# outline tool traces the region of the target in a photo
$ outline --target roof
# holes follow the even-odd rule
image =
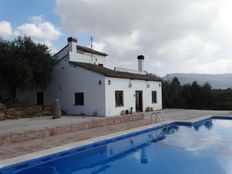
[[[90,53],[102,56],[108,56],[108,54],[95,50],[84,46],[78,45],[75,47],[79,50]],[[59,51],[55,54],[52,56],[55,57],[56,56],[62,51],[68,47],[68,44],[66,45]]]
[[[75,47],[79,50],[90,53],[102,56],[107,56],[108,54],[98,51],[88,47],[80,46],[82,45],[78,45]]]
[[[80,62],[76,62],[70,61],[69,63],[72,65],[81,67],[87,69],[96,73],[101,74],[108,77],[114,77],[118,78],[135,79],[139,80],[154,81],[161,81],[161,79],[153,75],[148,74],[144,75],[142,74],[138,74],[126,72],[117,71],[110,69],[94,64]]]
[[[69,46],[67,45],[65,45],[62,49],[53,55],[53,57],[55,57],[61,52]]]

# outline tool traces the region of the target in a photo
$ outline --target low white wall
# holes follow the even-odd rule
[[[135,111],[135,90],[139,90],[143,91],[143,110],[144,112],[147,107],[153,107],[153,109],[157,110],[162,109],[162,97],[161,82],[152,81],[136,80],[125,79],[117,78],[113,78],[107,77],[106,79],[105,77],[106,93],[106,114],[107,116],[111,116],[120,115],[121,111],[124,110],[130,110],[131,107],[133,107],[133,111]],[[124,91],[124,106],[118,107],[115,106],[115,91],[118,90]],[[157,103],[152,103],[152,91],[157,91]],[[131,80],[132,87],[129,87],[129,83]],[[111,81],[111,85],[108,84],[109,79]],[[151,87],[147,88],[147,84],[151,85],[149,86]]]
[[[106,63],[106,57],[102,56],[94,55],[89,54],[91,53],[83,53],[73,52],[73,51],[69,53],[70,57],[70,61],[82,62],[87,63],[98,64],[96,65],[101,64],[103,64],[104,67]]]

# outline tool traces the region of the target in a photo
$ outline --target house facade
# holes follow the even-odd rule
[[[50,105],[58,98],[62,109],[66,114],[77,115],[108,116],[115,116],[135,112],[139,112],[151,109],[156,110],[162,109],[162,104],[161,81],[155,76],[147,73],[143,71],[143,56],[138,56],[138,63],[139,71],[123,69],[118,68],[114,70],[106,68],[107,54],[85,47],[78,45],[75,38],[70,37],[66,46],[54,56],[60,61],[53,69],[53,79],[49,86],[46,90],[36,90],[24,93],[20,99],[23,102],[29,104],[39,104]]]

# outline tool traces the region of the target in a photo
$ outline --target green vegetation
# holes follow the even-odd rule
[[[4,100],[6,102],[11,102],[15,103],[16,101],[17,93],[20,89],[22,91],[36,88],[42,89],[47,87],[52,78],[52,67],[56,64],[55,59],[51,55],[47,46],[42,44],[38,44],[33,42],[30,37],[25,36],[23,37],[18,37],[12,41],[7,41],[0,38],[0,101]]]
[[[232,89],[212,89],[209,83],[205,83],[202,87],[196,82],[191,83],[193,84],[189,84],[181,86],[180,83],[177,78],[174,78],[173,80],[169,82],[165,81],[163,83],[163,107],[166,108],[174,108],[195,109],[200,109],[221,110],[231,110],[232,108]]]

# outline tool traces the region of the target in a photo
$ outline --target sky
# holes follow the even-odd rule
[[[67,44],[67,37],[72,36],[77,37],[79,45],[90,46],[90,37],[93,37],[93,48],[110,55],[107,57],[108,65],[112,68],[116,66],[133,69],[137,69],[137,55],[141,54],[145,56],[145,60],[144,64],[147,71],[162,76],[171,73],[206,73],[211,74],[228,73],[232,73],[232,1],[228,0],[147,0],[140,1],[129,0],[0,0],[0,37],[7,40],[11,40],[20,35],[29,35],[36,42],[45,44],[50,48],[52,53],[55,53]]]

